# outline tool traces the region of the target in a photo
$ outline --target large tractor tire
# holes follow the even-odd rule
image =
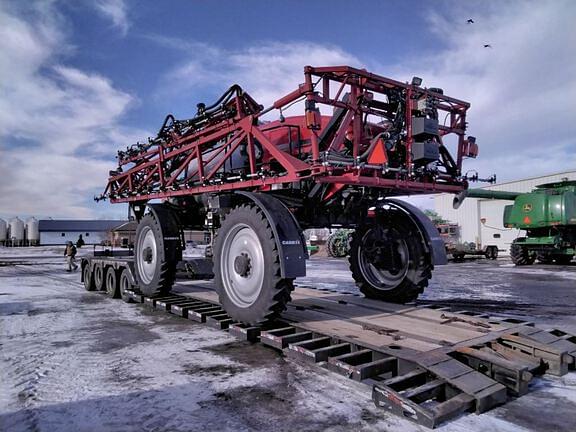
[[[353,234],[349,259],[352,275],[359,289],[366,297],[394,303],[406,303],[415,300],[428,284],[433,266],[428,257],[418,228],[403,214],[399,212],[391,212],[384,223],[360,226]]]
[[[167,256],[167,251],[165,245],[165,236],[173,235],[173,233],[163,233],[161,221],[157,220],[156,214],[147,214],[140,221],[136,230],[135,247],[135,275],[138,287],[143,294],[150,297],[160,296],[169,293],[175,280],[177,260],[171,259]]]
[[[525,247],[516,243],[512,243],[510,251],[510,255],[513,263],[518,266],[531,265],[533,264],[536,258],[536,254],[532,253]]]
[[[270,223],[259,208],[251,203],[233,208],[223,220],[214,241],[214,263],[215,285],[218,291],[221,304],[231,318],[249,324],[256,324],[276,317],[283,311],[290,300],[290,294],[293,289],[293,279],[281,278],[279,252]]]

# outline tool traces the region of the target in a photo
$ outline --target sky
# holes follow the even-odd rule
[[[169,111],[179,117],[193,117],[197,102],[211,103],[234,82],[239,84],[265,107],[302,83],[304,66],[351,65],[402,81],[421,76],[425,87],[441,87],[448,95],[471,102],[468,133],[477,137],[480,153],[478,159],[465,161],[464,171],[475,170],[483,177],[496,174],[500,182],[576,169],[576,2],[570,0],[508,1],[319,1],[305,0],[231,1],[41,0],[0,0],[0,217],[111,218],[126,216],[126,205],[93,202],[93,197],[103,191],[109,171],[115,169],[116,151],[154,134]]]

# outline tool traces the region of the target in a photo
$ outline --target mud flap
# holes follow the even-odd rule
[[[298,223],[292,214],[284,204],[278,199],[266,194],[241,191],[237,191],[236,194],[244,196],[258,206],[264,214],[269,222],[274,235],[280,258],[281,278],[292,278],[301,277],[306,275],[306,260],[308,256],[306,248],[306,244],[301,230]]]
[[[181,225],[176,214],[170,209],[163,204],[148,204],[147,206],[158,222],[161,225],[166,260],[177,262],[182,260],[182,252],[183,248],[182,241]]]
[[[447,264],[447,256],[444,242],[440,236],[438,230],[424,212],[411,204],[397,199],[387,199],[380,202],[378,208],[387,205],[401,209],[410,217],[419,230],[423,241],[430,255],[432,265],[443,265]]]

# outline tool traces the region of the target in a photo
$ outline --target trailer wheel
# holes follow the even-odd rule
[[[536,258],[536,254],[532,253],[525,247],[516,243],[512,243],[510,251],[510,255],[513,263],[518,266],[528,265],[532,265]]]
[[[140,290],[149,297],[153,297],[168,293],[170,291],[175,279],[176,271],[176,262],[167,259],[164,244],[164,236],[160,222],[151,214],[147,214],[142,218],[137,227],[135,243],[135,276]]]
[[[487,259],[496,260],[498,256],[498,248],[495,246],[488,246],[486,249],[485,254],[485,258]]]
[[[233,209],[222,222],[214,242],[214,264],[215,284],[220,296],[220,302],[231,318],[249,324],[256,324],[278,316],[285,308],[286,303],[290,300],[290,293],[293,289],[293,279],[281,278],[278,250],[270,223],[260,209],[254,205],[241,205]]]
[[[119,287],[120,295],[123,301],[127,303],[133,303],[133,299],[128,295],[127,291],[132,289],[132,285],[130,281],[129,272],[127,268],[124,268],[121,273],[119,283]]]
[[[95,289],[99,291],[101,291],[105,289],[105,283],[104,270],[102,265],[100,264],[96,264],[98,265],[95,265],[93,270],[93,274]]]
[[[356,230],[353,235],[349,261],[352,275],[361,292],[367,297],[394,303],[403,303],[414,301],[427,285],[431,275],[432,265],[428,258],[423,244],[416,229],[406,217],[398,213],[390,215],[386,225],[379,224],[363,225]]]
[[[105,282],[107,295],[112,298],[120,298],[118,279],[117,275],[117,271],[111,266],[109,266],[106,272]]]
[[[84,286],[87,291],[94,291],[96,288],[94,281],[93,273],[91,267],[92,266],[88,263],[84,265],[83,270],[83,276]]]
[[[453,253],[452,256],[454,261],[457,262],[463,262],[465,257],[465,254],[463,253]]]

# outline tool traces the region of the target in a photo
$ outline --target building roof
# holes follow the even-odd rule
[[[105,232],[125,223],[127,222],[123,220],[39,220],[39,232]]]

